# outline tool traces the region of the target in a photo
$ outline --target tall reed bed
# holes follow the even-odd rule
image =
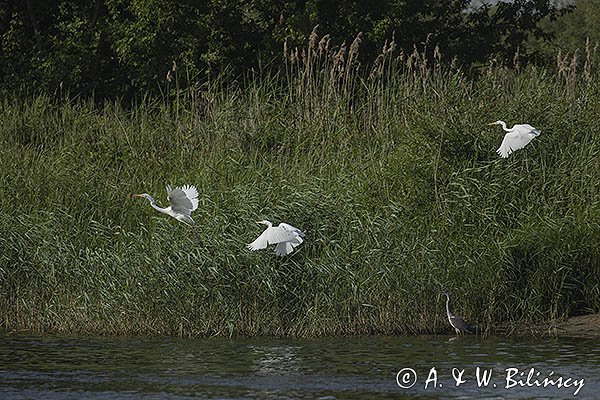
[[[591,56],[583,68],[559,58],[557,71],[529,67],[509,68],[490,65],[476,78],[467,77],[461,69],[444,63],[438,48],[404,54],[387,42],[377,60],[368,68],[359,64],[360,34],[353,43],[334,48],[315,29],[305,49],[285,49],[285,72],[250,74],[242,83],[223,78],[190,88],[178,89],[175,63],[164,83],[163,99],[144,98],[128,109],[109,102],[101,106],[83,100],[67,101],[40,95],[30,99],[6,98],[1,103],[0,198],[0,325],[5,329],[80,333],[197,335],[232,334],[314,335],[431,333],[447,329],[440,290],[452,292],[456,310],[469,321],[491,332],[500,324],[545,321],[565,316],[600,311],[600,189],[599,76]],[[191,229],[153,211],[144,201],[128,199],[130,193],[149,192],[165,204],[164,185],[194,183],[200,191],[200,206],[194,216],[199,225]],[[291,256],[281,259],[270,252],[251,253],[243,247],[262,231],[253,221],[265,218],[306,228],[308,240]],[[529,122],[543,131],[538,140],[504,160],[494,154],[504,132],[484,125],[499,118],[511,123]]]

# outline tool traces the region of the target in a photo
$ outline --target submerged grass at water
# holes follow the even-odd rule
[[[600,311],[600,94],[598,77],[573,82],[533,68],[517,74],[497,68],[472,81],[458,72],[437,68],[425,71],[387,68],[379,79],[329,75],[326,63],[308,67],[291,64],[286,79],[266,74],[239,87],[218,82],[156,102],[146,100],[126,110],[111,102],[100,106],[84,101],[56,101],[42,95],[29,100],[5,99],[1,104],[0,197],[0,324],[4,329],[115,334],[141,333],[183,335],[241,334],[312,335],[436,332],[447,328],[440,290],[450,290],[457,314],[489,331],[497,324],[520,321],[543,321],[569,315]],[[196,184],[201,196],[192,229],[154,211],[146,201],[128,198],[130,193],[150,192],[162,206],[166,203],[164,185]],[[307,241],[290,257],[279,259],[271,250],[252,253],[244,248],[264,229],[253,221],[266,218],[306,229]],[[498,119],[537,126],[543,135],[504,161],[495,154],[504,134],[499,128],[484,125]]]

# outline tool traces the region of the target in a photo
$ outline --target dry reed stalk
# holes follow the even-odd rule
[[[567,57],[566,55],[563,59],[562,54],[562,52],[559,48],[556,59],[557,76],[559,79],[564,78],[567,72],[568,68],[568,66],[566,62]]]
[[[438,45],[436,45],[434,49],[433,57],[435,61],[435,67],[436,69],[440,69],[441,67],[441,61],[442,57],[441,52]]]
[[[330,42],[330,36],[331,35],[327,34],[323,36],[319,42],[318,46],[319,56],[323,57],[328,54],[329,50]]]
[[[590,42],[589,35],[586,39],[585,48],[585,53],[586,57],[583,70],[584,72],[584,76],[587,82],[591,82],[591,57]]]
[[[338,50],[333,57],[333,63],[332,67],[330,71],[330,78],[331,82],[335,82],[340,79],[343,75],[345,70],[345,64],[347,49],[345,42],[344,41]]]
[[[362,41],[362,37],[363,33],[359,32],[355,39],[353,41],[351,45],[348,53],[347,64],[345,71],[345,75],[344,80],[345,85],[348,85],[350,81],[352,69],[356,63],[358,68],[357,58],[359,53],[360,44]]]
[[[520,71],[520,47],[518,46],[513,57],[512,63],[513,61],[513,67],[518,74]]]
[[[577,49],[576,49],[573,54],[569,67],[569,73],[568,82],[569,86],[573,86],[575,84],[577,77],[577,70],[578,54],[579,50]]]

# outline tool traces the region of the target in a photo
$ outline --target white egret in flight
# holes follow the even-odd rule
[[[170,185],[166,187],[168,200],[170,204],[170,207],[162,208],[157,206],[153,197],[146,193],[132,195],[132,197],[139,197],[148,199],[152,207],[158,211],[171,216],[181,222],[191,225],[195,223],[191,216],[191,212],[198,208],[198,192],[195,186],[191,185],[185,185],[183,186],[172,189]]]
[[[534,127],[528,124],[518,124],[509,129],[507,127],[504,121],[499,120],[488,124],[489,125],[501,125],[503,129],[506,133],[502,142],[501,146],[497,149],[497,153],[503,158],[507,158],[512,152],[523,148],[534,138],[540,135],[541,131]]]
[[[257,221],[257,223],[266,225],[267,229],[254,241],[246,246],[253,251],[266,248],[269,244],[276,244],[275,253],[279,256],[284,256],[291,253],[294,249],[296,247],[303,243],[305,235],[301,230],[285,223],[281,223],[275,228],[270,221],[266,220]]]

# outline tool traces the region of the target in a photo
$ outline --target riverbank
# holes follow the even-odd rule
[[[558,324],[554,327],[558,336],[565,337],[572,337],[587,338],[600,339],[600,314],[572,317]]]
[[[99,104],[42,97],[3,99],[0,115],[0,328],[11,331],[130,335],[147,334],[183,336],[246,335],[320,336],[374,334],[423,334],[439,332],[446,326],[441,290],[449,290],[456,313],[479,326],[521,321],[546,322],[565,315],[600,311],[600,185],[598,104],[600,100],[599,74],[565,77],[561,71],[491,69],[474,79],[457,70],[420,67],[414,64],[390,66],[383,76],[371,78],[350,72],[342,77],[299,68],[285,78],[264,76],[241,85],[221,82],[157,101],[147,99],[127,109],[116,103]],[[197,184],[200,194],[194,229],[155,212],[145,201],[129,199],[129,194],[147,192],[165,206],[164,185]],[[254,221],[267,218],[278,224],[282,220],[306,231],[307,239],[290,257],[279,258],[271,251],[250,252],[244,247],[262,232]],[[495,151],[504,137],[500,127],[485,124],[498,119],[535,125],[543,134],[507,159],[499,159]]]
[[[600,314],[594,314],[582,316],[572,317],[543,323],[529,324],[512,323],[508,325],[501,324],[498,326],[490,328],[490,331],[482,334],[486,337],[530,337],[534,338],[547,337],[572,338],[600,340]],[[63,332],[43,331],[30,330],[25,328],[13,330],[6,330],[1,333],[8,335],[33,334],[53,334],[100,335],[115,335],[115,331],[104,331],[99,326],[99,330],[79,331],[68,330]],[[175,336],[166,332],[161,332],[158,327],[149,325],[138,327],[137,331],[131,332],[126,335],[162,336]],[[442,327],[439,332],[432,332],[436,335],[453,335],[454,333],[452,329],[448,327]],[[211,336],[228,336],[223,332],[217,333]],[[280,336],[278,335],[268,335],[271,336]]]
[[[512,337],[556,337],[571,338],[594,339],[600,339],[600,314],[585,315],[565,318],[537,323],[519,323],[501,324],[491,330],[493,335]]]

